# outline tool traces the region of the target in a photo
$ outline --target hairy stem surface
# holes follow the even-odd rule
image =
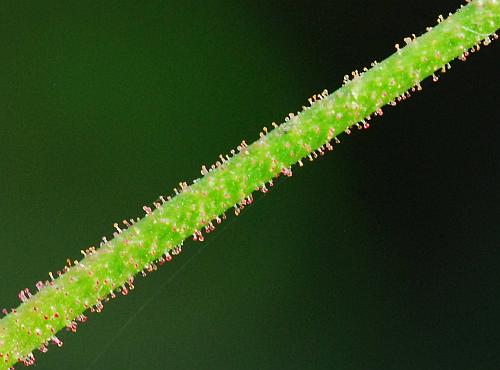
[[[72,261],[57,278],[37,283],[37,293],[32,296],[28,289],[20,292],[21,305],[0,320],[0,369],[6,369],[21,360],[30,365],[35,360],[31,352],[37,348],[44,352],[49,342],[62,345],[55,334],[64,327],[76,329],[77,321],[85,321],[84,312],[88,309],[100,311],[104,300],[118,292],[125,295],[133,288],[133,278],[139,271],[152,271],[160,264],[171,259],[172,254],[177,254],[184,240],[192,235],[199,240],[203,239],[202,229],[211,230],[213,223],[220,222],[228,208],[244,206],[252,202],[252,193],[258,189],[265,191],[274,178],[280,175],[290,175],[293,166],[309,156],[313,157],[333,148],[332,143],[336,136],[356,125],[367,125],[372,114],[382,115],[381,108],[411,90],[420,90],[420,82],[446,66],[454,58],[466,59],[469,49],[483,40],[483,45],[489,44],[491,36],[500,26],[500,2],[495,0],[477,0],[464,7],[454,15],[440,20],[439,24],[418,38],[410,37],[405,39],[406,47],[396,46],[396,53],[363,73],[354,73],[354,78],[332,94],[314,97],[311,105],[270,132],[262,134],[259,140],[250,145],[242,142],[230,156],[224,157],[212,168],[202,168],[203,177],[189,185],[181,183],[177,196],[156,202],[152,210],[145,206],[146,217],[139,221],[124,222],[125,227],[116,225],[115,238],[109,242],[105,240],[100,248],[85,251],[82,261]]]

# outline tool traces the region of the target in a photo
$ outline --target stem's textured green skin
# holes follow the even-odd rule
[[[133,276],[140,271],[155,269],[154,261],[161,261],[188,237],[207,225],[236,203],[246,202],[254,191],[282,173],[289,174],[290,166],[311,154],[331,148],[330,141],[353,125],[368,118],[383,106],[403,94],[455,58],[467,52],[469,48],[491,35],[500,27],[500,0],[477,0],[469,4],[422,36],[413,40],[407,39],[408,45],[368,71],[356,77],[334,93],[318,101],[251,145],[241,144],[239,153],[224,161],[214,170],[209,171],[191,186],[183,185],[181,193],[151,212],[147,209],[148,215],[133,226],[117,234],[115,238],[77,263],[58,278],[49,282],[33,297],[20,297],[26,301],[0,321],[0,369],[6,369],[19,361],[31,362],[33,349],[42,348],[50,341],[59,342],[54,334],[64,327],[71,327],[84,311],[94,306],[99,312],[102,300],[119,290],[125,295],[132,286]]]

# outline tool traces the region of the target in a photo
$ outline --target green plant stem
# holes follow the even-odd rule
[[[104,242],[100,249],[84,251],[85,258],[70,264],[58,278],[37,284],[38,292],[33,296],[28,292],[21,293],[20,297],[24,302],[0,321],[0,369],[6,369],[19,361],[31,362],[33,350],[37,348],[44,350],[49,342],[60,343],[55,334],[64,327],[76,329],[76,321],[85,319],[83,313],[90,308],[100,311],[103,300],[116,293],[127,294],[133,287],[133,276],[141,271],[151,271],[178,252],[184,239],[192,235],[197,239],[202,239],[201,230],[210,228],[233,206],[238,210],[252,201],[252,193],[257,189],[265,191],[274,178],[282,174],[291,176],[292,166],[308,157],[313,158],[333,148],[331,143],[338,135],[356,125],[367,125],[372,114],[382,114],[381,108],[411,90],[420,89],[420,82],[457,57],[465,58],[469,49],[483,40],[483,45],[488,44],[491,36],[500,26],[500,2],[493,0],[477,0],[469,4],[420,37],[404,39],[407,45],[398,49],[394,54],[364,73],[354,73],[354,78],[332,94],[317,96],[311,105],[269,133],[262,134],[260,139],[248,146],[243,142],[231,156],[225,157],[212,169],[202,169],[203,177],[190,185],[180,184],[179,194],[166,201],[156,202],[153,211],[145,206],[146,216],[129,227],[114,225],[118,229],[113,240]]]

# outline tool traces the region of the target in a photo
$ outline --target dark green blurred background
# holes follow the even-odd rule
[[[38,369],[497,369],[500,363],[499,298],[500,245],[498,180],[499,164],[498,47],[495,43],[465,63],[457,62],[438,84],[424,83],[424,92],[395,108],[387,108],[371,129],[347,139],[330,154],[284,180],[236,219],[232,217],[202,244],[187,242],[184,253],[171,264],[137,282],[134,293],[107,304],[102,314],[92,314],[76,335],[63,333],[64,347],[36,357]],[[460,1],[417,1],[401,5],[401,1],[239,1],[2,1],[0,5],[0,263],[0,308],[17,306],[17,292],[62,267],[67,257],[79,259],[79,251],[112,234],[113,222],[143,214],[141,208],[183,181],[198,177],[201,164],[209,164],[241,141],[254,141],[262,127],[300,108],[312,93],[339,88],[344,74],[392,54],[395,43],[434,24],[437,15],[455,11]]]

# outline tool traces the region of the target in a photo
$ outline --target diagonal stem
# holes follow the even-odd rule
[[[373,114],[382,115],[381,108],[411,90],[418,90],[422,80],[430,76],[456,58],[465,59],[471,47],[479,49],[479,41],[485,46],[497,37],[494,33],[500,26],[500,2],[496,0],[476,0],[463,7],[456,14],[445,19],[440,17],[439,24],[418,38],[405,38],[406,47],[396,46],[396,53],[362,73],[354,73],[354,79],[345,81],[345,85],[330,95],[325,92],[311,99],[311,105],[270,132],[263,133],[259,140],[250,145],[242,142],[230,157],[221,157],[221,162],[209,169],[202,167],[202,178],[189,185],[181,183],[177,196],[155,203],[154,211],[145,206],[146,216],[142,220],[126,222],[123,228],[115,224],[115,238],[110,241],[104,240],[100,249],[85,250],[83,260],[69,263],[59,277],[37,283],[38,292],[32,296],[29,290],[21,291],[19,296],[23,303],[0,321],[0,369],[6,369],[21,360],[28,364],[34,361],[32,351],[38,347],[44,352],[49,341],[63,345],[54,335],[65,326],[75,330],[77,322],[87,320],[83,313],[88,309],[100,311],[104,300],[118,292],[125,295],[133,288],[133,276],[141,271],[153,271],[158,263],[162,264],[180,251],[183,240],[192,235],[195,239],[202,240],[201,229],[210,230],[214,223],[225,217],[224,212],[234,206],[237,214],[240,208],[252,202],[252,193],[257,189],[265,191],[274,178],[282,174],[290,176],[294,164],[302,165],[303,158],[312,158],[333,148],[332,143],[336,136],[356,125],[366,125]]]

